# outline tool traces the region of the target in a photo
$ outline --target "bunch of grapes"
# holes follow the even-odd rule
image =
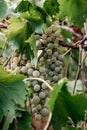
[[[21,57],[18,50],[16,50],[13,56],[11,61],[10,62],[6,67],[7,71],[8,65],[10,69],[11,70],[15,73],[21,73],[25,75],[29,78],[33,78],[33,80],[31,80],[27,81],[28,86],[32,89],[32,95],[30,100],[31,108],[31,112],[35,115],[35,119],[41,120],[42,119],[49,114],[49,110],[48,109],[45,105],[46,101],[49,99],[50,95],[50,91],[48,87],[45,83],[35,79],[35,78],[39,78],[44,80],[53,87],[54,83],[57,83],[59,79],[61,79],[63,76],[63,58],[62,53],[59,47],[59,43],[58,45],[60,33],[56,30],[55,26],[51,26],[41,35],[35,35],[36,42],[36,46],[38,50],[42,50],[40,56],[39,58],[38,56],[39,64],[35,67],[28,58],[26,54],[24,53]]]

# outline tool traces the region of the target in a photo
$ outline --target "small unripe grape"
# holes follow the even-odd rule
[[[47,35],[51,34],[52,32],[52,28],[47,28],[45,32]]]
[[[32,99],[34,104],[38,104],[40,101],[40,100],[39,96],[35,95],[34,95],[33,99]]]
[[[39,77],[40,76],[40,72],[38,70],[34,70],[36,71],[33,71],[33,76],[35,77]]]
[[[45,94],[42,90],[39,94],[39,97],[42,99],[44,99],[46,95]]]
[[[60,67],[55,67],[55,72],[59,72],[60,71]]]
[[[33,89],[34,89],[35,92],[38,92],[40,89],[40,85],[36,84]]]
[[[27,74],[27,69],[24,65],[21,69],[21,72],[25,74],[26,72]]]
[[[58,81],[58,76],[54,75],[56,76],[53,76],[52,80],[53,78],[53,81],[57,82],[55,81]]]
[[[41,110],[42,108],[41,104],[38,104],[36,107],[37,110]]]
[[[55,64],[53,64],[50,66],[53,71],[55,68]]]
[[[41,111],[41,115],[43,116],[47,116],[49,113],[49,112],[48,108],[43,108]]]
[[[46,62],[49,66],[50,65],[52,64],[52,60],[51,59],[47,59]]]
[[[59,53],[57,52],[55,52],[53,53],[54,57],[58,57]]]
[[[53,74],[53,71],[49,71],[49,74],[48,72],[49,76],[53,76],[54,72]]]
[[[28,75],[31,76],[32,76],[34,70],[31,68],[29,68],[27,72]]]
[[[47,35],[45,34],[43,34],[42,37],[43,40],[46,40],[47,39]]]
[[[36,80],[34,80],[30,83],[34,86],[39,83],[38,82],[37,80]]]
[[[46,54],[48,55],[52,55],[52,50],[51,49],[47,49]]]
[[[61,63],[58,59],[55,63],[55,66],[60,66],[61,64]]]
[[[14,57],[18,57],[19,55],[19,51],[17,50],[15,50],[14,55]]]
[[[36,34],[35,36],[35,40],[39,40],[40,39],[40,35]]]
[[[47,46],[47,48],[52,49],[53,48],[53,44],[52,43],[48,43]]]
[[[58,43],[54,43],[53,45],[54,46],[52,47],[57,49],[58,47]]]
[[[60,61],[63,61],[64,58],[63,55],[59,55],[58,58]]]
[[[43,89],[47,89],[47,85],[44,83],[43,82],[41,86],[42,88]]]
[[[46,68],[44,67],[40,67],[39,70],[41,73],[45,73],[46,72]]]
[[[56,57],[52,57],[52,62],[56,62],[57,58],[56,60]]]
[[[47,37],[47,42],[51,42],[52,40],[52,38],[51,37]]]
[[[41,120],[42,118],[41,114],[35,114],[35,119],[37,120]]]
[[[32,67],[32,64],[31,63],[27,63],[26,66],[27,70],[28,69]]]
[[[26,62],[22,59],[20,62],[20,65],[25,65]]]

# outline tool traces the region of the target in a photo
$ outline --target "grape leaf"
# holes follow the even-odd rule
[[[86,111],[87,109],[87,97],[86,99],[85,95],[81,94],[77,94],[72,96],[70,92],[68,92],[67,87],[66,80],[64,80],[60,83],[62,84],[58,83],[59,84],[55,86],[51,96],[49,100],[48,101],[47,106],[49,106],[50,110],[53,112],[52,119],[53,128],[56,130],[61,129],[62,127],[67,125],[68,117],[72,117],[71,118],[73,121],[75,125],[76,125],[78,121],[84,120],[85,109]],[[60,86],[61,84],[61,88]]]
[[[31,118],[29,113],[27,112],[22,112],[22,117],[21,118],[17,118],[19,128],[22,130],[30,130],[31,128]]]
[[[44,7],[48,14],[51,15],[51,16],[56,14],[57,12],[58,14],[59,9],[59,5],[57,1],[58,0],[46,0],[44,4]]]
[[[5,116],[9,117],[9,121],[8,118],[5,123],[4,122],[5,126],[3,126],[3,130],[7,130],[9,126],[9,123],[11,123],[15,116],[15,111],[20,107],[24,107],[25,105],[26,94],[27,94],[26,90],[26,86],[22,80],[23,80],[25,76],[21,75],[14,75],[7,73],[1,66],[0,69],[0,75],[1,73],[0,80],[0,114],[1,112],[0,117],[0,123],[2,120],[3,116]]]
[[[16,13],[19,12],[25,12],[29,10],[30,3],[28,2],[30,1],[24,0],[26,1],[21,1],[16,8],[14,12]]]
[[[7,12],[7,5],[5,1],[4,0],[0,0],[0,19],[2,19],[6,16]]]
[[[85,0],[74,0],[76,1],[70,0],[58,0],[60,7],[59,5],[60,13],[59,11],[60,15],[60,16],[64,17],[67,16],[70,22],[78,26],[82,26],[84,22],[86,17],[87,17],[87,1]]]
[[[18,48],[20,51],[21,53],[23,50],[23,49],[25,42],[24,41],[28,38],[32,31],[31,27],[27,21],[25,19],[25,21],[19,18],[13,17],[9,20],[10,23],[7,30],[7,36],[9,43],[8,45],[13,46],[13,48]]]

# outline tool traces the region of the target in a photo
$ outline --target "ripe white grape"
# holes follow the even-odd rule
[[[55,52],[53,53],[54,57],[58,58],[59,53],[57,52]]]
[[[48,43],[47,46],[47,48],[52,49],[53,48],[53,44],[52,43]]]
[[[14,57],[13,59],[13,63],[14,63],[18,64],[20,59],[19,57]]]
[[[37,110],[41,110],[42,108],[41,104],[37,104],[39,105],[36,105],[36,108]]]
[[[49,113],[49,112],[48,108],[43,108],[41,111],[41,115],[43,116],[47,116]]]
[[[27,70],[28,69],[32,67],[32,64],[28,62],[26,65]]]
[[[33,73],[34,78],[35,77],[39,77],[40,76],[40,72],[38,70],[34,70]]]
[[[45,34],[49,35],[50,34],[52,33],[52,28],[47,28],[45,32]]]
[[[44,67],[40,67],[39,70],[41,73],[45,73],[46,72],[46,68]]]
[[[40,101],[40,100],[39,96],[35,95],[34,96],[32,100],[34,104],[38,104]]]
[[[46,96],[44,92],[42,91],[40,92],[39,93],[39,97],[42,99],[44,99]]]
[[[47,85],[44,83],[43,82],[41,86],[42,88],[43,89],[47,89]]]
[[[27,70],[26,66],[24,66],[21,68],[21,72],[25,74],[26,72],[27,74]]]
[[[34,80],[30,83],[34,86],[39,83],[38,82],[37,80],[36,80]]]
[[[60,71],[60,67],[55,67],[55,72],[59,72]]]
[[[28,75],[31,76],[32,76],[34,70],[31,68],[29,68],[27,72]]]
[[[52,55],[52,50],[51,49],[47,49],[46,54],[48,55]]]
[[[40,89],[40,85],[36,84],[33,88],[35,92],[38,92]]]
[[[56,81],[54,82],[58,81],[58,76],[56,75],[54,75],[52,79],[54,80],[52,81]]]
[[[43,34],[42,37],[43,40],[46,40],[47,39],[47,35],[45,34]]]

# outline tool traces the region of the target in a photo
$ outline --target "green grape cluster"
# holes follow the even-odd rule
[[[43,53],[41,57],[39,62],[41,62],[42,68],[43,66],[46,70],[46,74],[48,81],[49,79],[52,86],[53,84],[59,82],[57,81],[63,77],[63,56],[60,48],[59,47],[59,40],[60,34],[56,29],[56,27],[52,25],[51,27],[47,28],[47,29],[42,36],[40,36],[36,35],[35,37],[37,41],[36,44],[38,49],[41,50],[42,50]]]
[[[37,65],[37,67],[34,66],[28,58],[26,54],[24,53],[21,57],[20,55],[18,51],[19,50],[16,50],[10,62],[6,67],[7,71],[10,63],[10,70],[11,70],[15,73],[21,73],[25,75],[29,78],[40,78],[44,80],[53,87],[54,83],[57,83],[59,79],[61,79],[63,76],[63,58],[62,53],[59,47],[59,43],[58,45],[59,40],[58,39],[60,34],[59,33],[56,29],[55,26],[51,26],[41,35],[35,35],[36,42],[36,46],[38,50],[42,50],[42,53],[40,58],[39,59],[39,65]],[[35,115],[35,119],[40,120],[47,116],[49,114],[49,110],[48,109],[45,105],[50,96],[50,91],[47,85],[43,82],[39,81],[35,79],[29,81],[27,81],[27,85],[32,89],[32,96],[30,100],[31,108],[31,112]]]

